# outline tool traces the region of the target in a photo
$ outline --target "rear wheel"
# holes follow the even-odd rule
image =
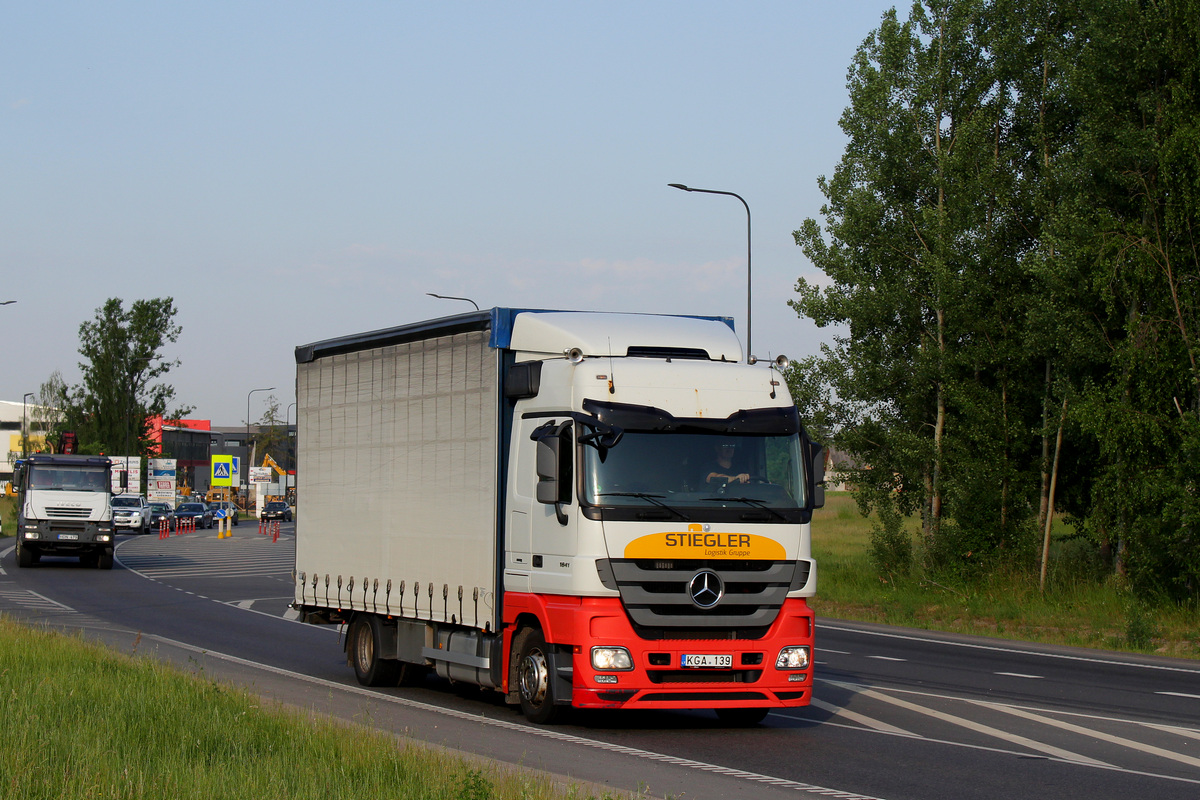
[[[382,624],[377,616],[365,614],[357,616],[351,625],[348,643],[349,656],[359,682],[366,686],[396,686],[402,675],[402,664],[394,659],[381,658]]]
[[[551,671],[552,665],[550,650],[540,629],[526,627],[515,636],[512,647],[517,658],[516,673],[521,711],[528,720],[536,724],[550,724],[562,718],[568,707],[557,705],[556,682]]]

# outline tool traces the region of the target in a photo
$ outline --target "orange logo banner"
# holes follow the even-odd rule
[[[653,559],[685,559],[734,558],[760,560],[782,560],[786,557],[783,545],[765,536],[738,532],[717,532],[696,530],[697,526],[687,532],[662,532],[642,536],[626,545],[624,558]]]

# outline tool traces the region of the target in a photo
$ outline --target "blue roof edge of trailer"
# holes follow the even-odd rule
[[[318,358],[425,339],[437,336],[483,330],[491,330],[489,345],[494,348],[505,349],[509,347],[516,317],[523,313],[607,313],[543,309],[494,307],[487,309],[334,338],[295,347],[296,363],[308,363]],[[723,322],[734,330],[733,318],[724,316],[682,315],[666,315]]]

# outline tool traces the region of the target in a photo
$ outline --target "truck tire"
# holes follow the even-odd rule
[[[537,628],[524,628],[514,636],[512,650],[516,659],[515,671],[522,714],[531,722],[537,724],[551,724],[563,717],[567,707],[558,705],[554,680],[550,670],[552,662],[549,656],[549,649],[542,631]]]
[[[113,568],[114,558],[113,550],[108,549],[104,549],[97,554],[97,565],[100,570],[110,570]]]
[[[385,659],[380,656],[382,636],[382,624],[377,616],[369,614],[357,615],[351,624],[348,640],[348,655],[359,683],[365,686],[394,686],[398,684],[402,671],[400,662],[393,659]]]
[[[17,563],[19,568],[27,568],[32,567],[36,560],[35,553],[28,545],[22,546],[22,540],[18,538],[16,547],[17,551]]]

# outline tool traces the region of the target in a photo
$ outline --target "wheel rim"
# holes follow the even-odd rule
[[[367,625],[360,624],[358,628],[358,632],[355,638],[355,650],[358,663],[360,670],[365,673],[370,670],[374,655],[373,650],[374,644],[370,629]]]
[[[529,703],[534,706],[540,706],[544,701],[548,690],[549,678],[549,673],[545,656],[541,650],[536,649],[529,652],[522,661],[520,675],[520,689],[522,694]]]

